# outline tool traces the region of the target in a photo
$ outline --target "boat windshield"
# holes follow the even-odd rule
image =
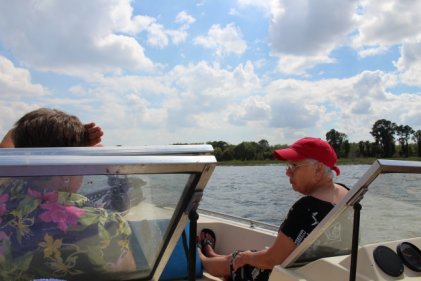
[[[361,212],[360,241],[362,245],[388,241],[408,239],[421,236],[421,222],[420,218],[421,210],[421,174],[405,173],[389,173],[387,174],[381,174],[370,184],[369,189],[361,202],[362,207]]]
[[[421,162],[413,161],[403,161],[377,160],[351,189],[346,196],[326,217],[303,242],[284,262],[281,266],[288,267],[293,267],[302,265],[319,258],[351,254],[354,216],[354,207],[358,202],[361,206],[360,218],[359,245],[363,245],[387,241],[408,239],[421,236],[421,222],[418,217],[421,212]]]
[[[10,151],[0,154],[0,280],[15,280],[18,275],[23,280],[32,280],[38,278],[55,278],[69,280],[157,280],[188,221],[188,212],[196,206],[216,163],[214,156],[203,153],[202,149],[191,148],[187,154],[182,146],[164,149],[167,153],[138,148],[137,152],[127,156],[127,150],[105,151],[103,155],[84,152],[57,154],[57,150],[49,149],[41,156],[38,150],[17,150],[13,156]]]

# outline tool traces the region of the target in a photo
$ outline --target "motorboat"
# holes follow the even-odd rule
[[[72,148],[21,148],[0,150],[0,198],[0,280],[31,280],[50,278],[65,280],[223,280],[203,272],[196,254],[196,235],[204,228],[211,228],[217,236],[216,251],[225,255],[239,249],[263,249],[270,246],[276,237],[279,227],[198,208],[205,188],[217,164],[210,145],[171,145],[166,146]],[[421,274],[418,270],[421,244],[420,196],[421,162],[411,161],[376,160],[351,188],[347,195],[288,257],[282,264],[275,266],[270,276],[270,281],[367,280],[421,280]],[[50,272],[38,272],[35,264],[46,254],[39,247],[34,234],[32,251],[40,251],[38,260],[29,261],[23,266],[17,249],[7,251],[7,241],[13,236],[4,232],[6,221],[4,199],[16,194],[10,193],[4,196],[8,186],[16,181],[28,182],[57,176],[84,177],[78,193],[87,198],[92,208],[118,214],[126,221],[130,229],[130,246],[135,266],[128,269],[100,271],[90,267],[78,269],[77,274],[69,275],[57,269]],[[77,225],[70,225],[67,233],[55,232],[62,240],[71,231],[76,230]],[[95,255],[88,251],[78,258],[89,261]],[[101,239],[92,232],[92,239]],[[15,276],[25,276],[20,279]]]

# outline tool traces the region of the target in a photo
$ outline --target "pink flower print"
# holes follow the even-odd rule
[[[28,188],[28,192],[27,194],[32,197],[38,199],[42,199],[47,201],[48,202],[57,202],[58,198],[58,192],[48,192],[44,194],[41,194],[41,192]]]
[[[2,194],[4,195],[0,195],[0,216],[5,215],[6,209],[6,205],[5,203],[7,202],[9,198],[8,194]],[[0,218],[0,224],[2,220],[2,218],[1,217]]]
[[[55,203],[46,203],[40,205],[42,209],[46,209],[46,211],[39,216],[42,221],[47,222],[53,222],[57,224],[58,228],[64,232],[66,232],[69,226],[76,226],[79,218],[84,215],[84,210],[73,206],[63,205]]]
[[[6,203],[8,201],[9,197],[9,195],[7,194],[2,194],[4,195],[0,195],[0,204]]]

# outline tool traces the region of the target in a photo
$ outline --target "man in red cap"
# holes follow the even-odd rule
[[[328,142],[318,138],[305,137],[295,142],[291,147],[274,151],[274,156],[278,159],[282,161],[298,161],[310,158],[318,161],[335,171],[337,175],[341,174],[339,168],[335,166],[337,161],[337,157],[335,152]]]
[[[338,176],[341,172],[336,165],[337,157],[331,146],[325,141],[318,138],[305,137],[299,140],[287,148],[274,151],[274,156],[281,161],[287,161],[286,173],[294,190],[306,196],[302,197],[291,207],[286,218],[280,226],[277,237],[271,247],[258,251],[236,251],[229,255],[219,255],[214,252],[213,248],[216,240],[213,233],[208,230],[200,234],[201,244],[201,250],[199,254],[204,267],[207,272],[216,276],[230,278],[234,281],[243,281],[247,280],[258,281],[267,281],[273,267],[283,262],[288,256],[309,234],[347,193],[348,188],[333,181],[333,170]]]

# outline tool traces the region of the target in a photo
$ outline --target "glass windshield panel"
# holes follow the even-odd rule
[[[292,267],[304,264],[320,258],[349,254],[351,252],[353,220],[353,208],[348,206],[342,213],[317,239],[309,248],[305,250],[298,260],[291,265]]]
[[[421,210],[421,174],[392,173],[394,174],[381,174],[368,186],[368,191],[361,202],[362,207],[361,214],[360,240],[361,245],[387,241],[406,239],[421,236],[421,222],[420,218]]]
[[[59,278],[67,280],[113,280],[144,279],[151,275],[163,246],[169,230],[169,223],[173,217],[187,186],[191,186],[193,174],[185,173],[155,174],[60,176],[40,177],[0,178],[0,280],[16,280],[16,276],[20,276],[24,281],[39,278]]]

